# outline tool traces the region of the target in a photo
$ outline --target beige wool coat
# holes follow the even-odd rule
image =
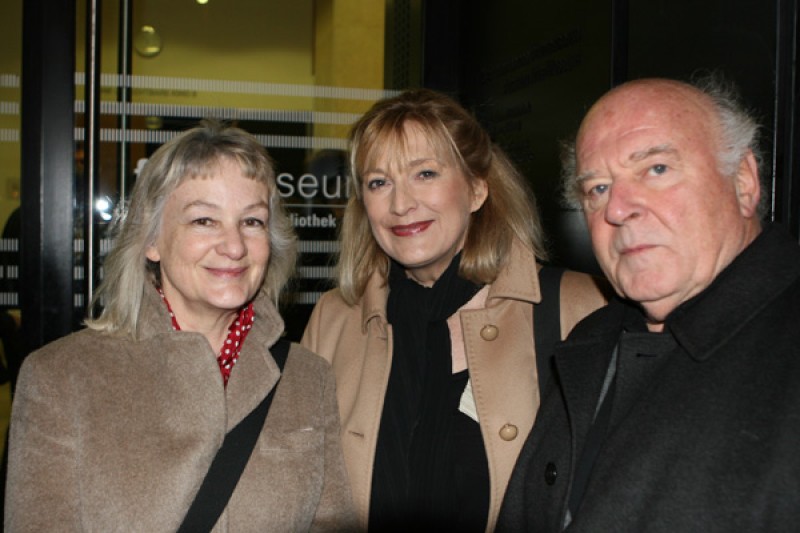
[[[214,353],[202,334],[172,330],[170,318],[155,289],[145,291],[137,342],[85,329],[49,344],[26,359],[19,378],[10,427],[10,450],[5,517],[6,532],[80,531],[111,532],[174,532],[180,524],[226,433],[245,417],[276,384],[280,372],[268,350],[283,332],[283,322],[273,304],[263,294],[257,298],[255,321],[225,389]],[[298,345],[293,345],[262,433],[228,505],[213,532],[248,532],[352,529],[353,510],[341,452],[333,375],[326,361]]]
[[[493,530],[508,481],[520,450],[533,424],[539,404],[539,395],[533,335],[533,304],[541,301],[537,272],[539,268],[532,253],[517,242],[512,250],[509,262],[489,289],[486,301],[482,308],[459,311],[467,363],[488,460],[490,481],[490,501],[487,531]],[[347,306],[336,288],[324,294],[314,308],[301,344],[332,362],[335,374],[343,435],[342,444],[360,527],[364,530],[367,525],[375,449],[392,358],[392,327],[387,323],[386,312],[388,289],[379,275],[373,275],[359,305]],[[606,298],[593,277],[575,272],[565,272],[561,286],[561,327],[563,338],[580,319],[605,303]]]

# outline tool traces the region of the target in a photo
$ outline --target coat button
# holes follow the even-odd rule
[[[509,441],[513,440],[517,437],[518,433],[518,429],[515,425],[507,423],[500,429],[499,434],[501,438],[505,441]]]
[[[488,341],[492,341],[496,339],[499,333],[497,326],[490,324],[486,324],[488,325],[484,325],[480,331],[480,335],[484,340]]]
[[[546,465],[544,476],[547,485],[553,485],[558,477],[558,473],[555,465],[551,462]]]

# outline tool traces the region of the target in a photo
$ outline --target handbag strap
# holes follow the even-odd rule
[[[280,376],[278,382],[254,410],[250,413],[226,435],[220,448],[217,452],[201,485],[177,533],[187,533],[210,532],[213,528],[227,504],[250,457],[263,427],[274,394],[280,380]],[[282,373],[291,344],[288,340],[282,338],[269,350]]]
[[[534,305],[534,338],[540,397],[551,374],[551,362],[555,345],[561,338],[561,325],[560,291],[561,279],[564,272],[563,268],[545,265],[541,268],[538,275],[541,294],[541,302]]]

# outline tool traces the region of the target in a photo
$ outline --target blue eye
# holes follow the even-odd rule
[[[653,174],[660,175],[664,174],[668,169],[667,165],[663,164],[656,164],[651,167],[651,171]]]
[[[608,180],[604,183],[597,183],[598,180],[591,180],[595,182],[584,182],[582,185],[583,195],[582,204],[585,210],[590,211],[595,211],[601,208],[607,203],[611,186],[610,180]]]

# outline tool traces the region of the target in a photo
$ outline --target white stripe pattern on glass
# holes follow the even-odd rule
[[[101,74],[101,87],[120,87],[125,86],[135,89],[149,89],[191,91],[202,91],[227,93],[341,99],[373,101],[389,96],[397,95],[399,91],[361,88],[258,82],[234,80],[222,80],[115,74]],[[83,86],[85,79],[85,72],[75,72],[75,86]]]

